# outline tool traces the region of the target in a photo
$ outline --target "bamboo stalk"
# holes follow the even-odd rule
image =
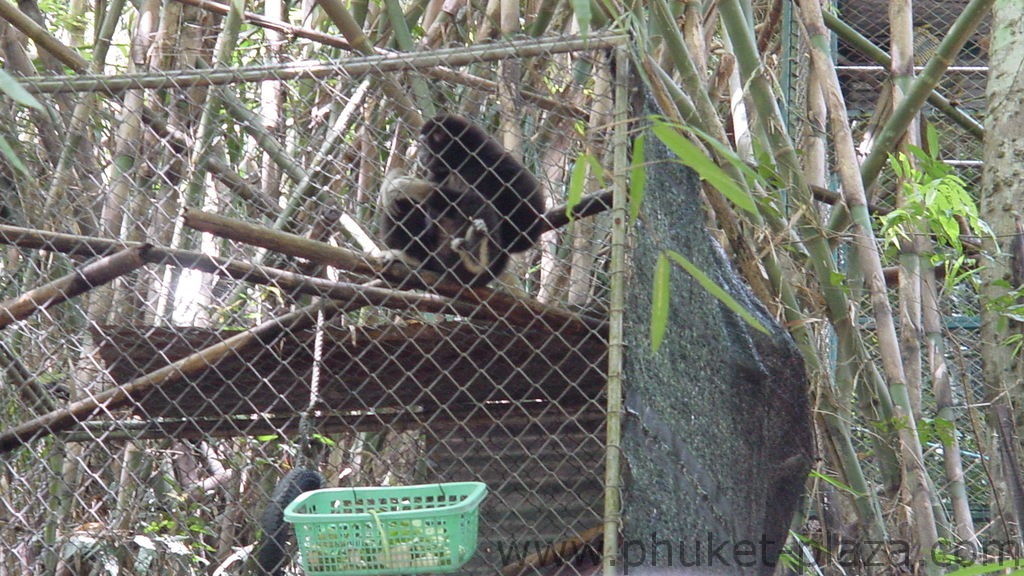
[[[205,165],[205,159],[217,157],[221,152],[213,148],[213,142],[221,129],[220,118],[222,103],[219,90],[207,90],[201,108],[198,125],[199,127],[194,146],[190,149],[188,157],[192,169],[189,173],[182,205],[184,209],[204,205],[210,194],[206,182],[207,171]],[[216,42],[214,68],[221,69],[230,68],[231,58],[236,49],[242,22],[240,10],[242,3],[234,3],[223,23]],[[172,241],[178,247],[191,247],[196,241],[187,229],[176,235]],[[202,67],[205,63],[201,57],[196,61]]]
[[[247,202],[261,215],[270,218],[277,214],[277,210],[268,198],[251,186],[231,168],[219,158],[211,157],[204,160],[207,171],[226,186],[228,190]],[[150,108],[146,107],[142,111],[142,119],[151,130],[177,154],[183,155],[194,146],[195,142],[192,137],[169,125]]]
[[[283,333],[294,332],[308,327],[316,320],[318,311],[330,316],[339,309],[330,301],[325,301],[270,320],[218,343],[203,349],[153,372],[146,374],[123,385],[108,389],[72,403],[65,408],[53,411],[25,422],[0,434],[0,453],[8,452],[32,440],[66,430],[99,414],[107,414],[129,403],[133,395],[139,395],[157,387],[193,377],[214,366],[225,357],[233,357],[253,347],[266,346]]]
[[[243,15],[249,24],[297,38],[303,38],[329,46],[351,51],[352,45],[344,38],[318,31],[291,25],[253,12],[244,12]],[[429,77],[491,92],[498,92],[498,83],[478,76],[443,67],[437,67],[420,71]],[[530,91],[522,91],[523,99],[543,109],[573,116],[579,118],[586,118],[586,113],[566,102],[555,99]],[[225,4],[208,0],[174,0],[180,3],[199,7],[218,14],[226,14],[230,8]],[[393,55],[398,52],[381,48],[375,48],[376,53],[382,55]]]
[[[85,164],[85,171],[98,170],[95,164],[96,160],[91,155],[83,158],[80,153],[92,138],[92,133],[86,128],[92,120],[97,100],[91,95],[86,95],[74,104],[70,122],[66,128],[65,146],[61,151],[56,167],[50,180],[42,214],[52,214],[55,206],[59,206],[65,198],[66,191],[73,187],[75,172],[84,168],[75,164]],[[97,73],[102,72],[107,54],[121,14],[124,0],[112,0],[101,23],[98,37],[90,68],[74,68],[76,72],[83,73],[90,71]],[[90,178],[79,181],[82,188],[88,189],[96,185]]]
[[[416,47],[399,0],[383,0],[388,20],[392,29],[394,41],[400,51],[405,52],[414,52]],[[412,90],[419,111],[427,117],[432,117],[436,115],[433,99],[428,86],[421,75],[415,75],[408,78],[408,82],[412,84]],[[373,48],[369,53],[377,53],[377,49]]]
[[[146,263],[176,265],[239,280],[277,287],[290,294],[305,294],[337,300],[344,311],[368,305],[394,309],[412,309],[426,312],[454,314],[478,320],[500,321],[517,326],[528,327],[536,325],[537,317],[520,315],[507,316],[499,309],[472,304],[435,294],[412,292],[354,283],[331,281],[231,259],[218,258],[192,251],[151,246],[142,255]],[[0,225],[0,243],[26,248],[47,250],[75,256],[91,257],[124,248],[126,244],[119,241],[26,229],[10,226]],[[573,315],[567,315],[563,312],[559,316],[546,311],[542,316],[545,325],[554,329],[578,332],[592,328]],[[128,242],[129,247],[137,246]]]
[[[19,78],[19,83],[30,93],[96,92],[114,94],[135,88],[156,89],[182,89],[194,87],[274,80],[315,79],[344,76],[354,77],[371,73],[409,71],[418,71],[439,66],[455,67],[510,58],[523,58],[581,51],[609,49],[627,42],[629,36],[619,33],[603,32],[590,34],[585,38],[577,37],[548,38],[504,41],[499,44],[483,44],[477,46],[445,49],[415,54],[398,53],[356,57],[332,63],[302,62],[208,70],[179,70],[148,74],[56,76]]]
[[[276,229],[285,227],[299,205],[309,191],[316,188],[312,183],[310,172],[303,167],[278,143],[277,139],[264,128],[258,116],[236,97],[222,87],[218,92],[222,102],[228,111],[241,125],[243,130],[255,138],[261,147],[276,164],[282,168],[295,185],[292,195],[294,202],[290,202],[286,208],[273,215]],[[362,225],[348,213],[341,213],[340,223],[350,237],[355,239],[364,250],[374,250],[376,246]],[[325,146],[321,148],[322,154],[317,154],[315,164],[318,168],[328,160],[328,156],[334,151],[340,138],[330,138],[324,142]],[[345,133],[348,126],[347,118],[351,118],[351,114],[342,113],[338,121],[345,126],[341,128],[333,133],[339,136]],[[361,96],[350,101],[351,107],[346,106],[354,111],[361,101]],[[363,95],[361,89],[358,94]]]
[[[375,276],[383,273],[383,265],[381,261],[345,248],[333,246],[294,234],[275,230],[220,215],[188,208],[183,214],[184,226],[203,232],[271,250],[295,257],[304,258],[337,268],[358,274]]]
[[[953,24],[936,51],[907,92],[903,101],[897,104],[875,141],[873,149],[864,160],[860,169],[865,188],[871,189],[894,146],[918,113],[930,94],[941,80],[945,71],[955,58],[973,32],[991,8],[995,0],[971,0]]]
[[[737,61],[744,84],[756,108],[760,123],[764,125],[779,172],[794,204],[796,229],[801,244],[807,252],[806,263],[810,265],[819,284],[829,318],[836,332],[839,346],[856,358],[863,359],[864,354],[859,332],[850,315],[851,305],[843,286],[836,285],[833,279],[839,272],[832,250],[821,233],[816,210],[800,208],[810,206],[812,196],[791,139],[785,129],[786,124],[775,100],[773,86],[766,80],[753,34],[740,3],[735,0],[723,0],[718,4],[723,24],[728,30],[736,52]],[[848,431],[841,419],[825,416],[838,447],[847,457],[842,461],[850,468],[844,471],[853,488],[866,496],[855,498],[858,514],[871,539],[885,540],[886,534],[885,525],[871,487],[866,481]],[[817,358],[815,342],[806,331],[806,322],[791,293],[784,302],[788,322],[806,360]],[[834,398],[835,406],[840,406],[845,399]],[[814,373],[824,374],[821,367],[817,366]],[[773,283],[786,282],[772,277]],[[768,221],[776,226],[774,219]]]
[[[6,0],[0,0],[0,17],[8,21],[11,25],[33,41],[37,46],[53,55],[65,65],[77,72],[83,72],[89,69],[89,63],[74,50],[68,47],[54,37],[44,28],[38,24],[15,6]]]
[[[359,25],[353,18],[348,9],[339,0],[320,0],[318,4],[348,40],[354,50],[367,56],[375,54],[375,50]],[[401,116],[408,126],[418,129],[423,123],[422,117],[402,87],[393,78],[383,73],[377,77],[383,91],[387,96],[397,107]]]
[[[888,68],[891,64],[891,58],[885,51],[874,44],[831,12],[824,12],[823,15],[826,26],[839,37],[846,41],[862,54],[880,65]],[[984,137],[985,131],[983,125],[977,120],[953,104],[946,98],[933,89],[927,97],[927,101],[966,131],[981,141]]]
[[[939,437],[943,447],[942,455],[954,521],[955,532],[961,543],[976,553],[981,550],[972,516],[963,466],[957,421],[959,412],[954,401],[951,383],[951,371],[946,359],[946,351],[942,329],[937,280],[933,271],[925,269],[923,273],[923,333],[934,392],[937,421],[948,422],[948,427]]]
[[[218,90],[219,98],[227,112],[245,132],[255,139],[261,150],[297,184],[307,177],[305,169],[291,156],[273,134],[264,127],[261,118],[236,96],[224,87]]]
[[[876,137],[871,151],[859,166],[865,189],[871,189],[878,177],[894,145],[903,134],[926,100],[941,80],[946,69],[954,60],[957,54],[991,8],[995,0],[971,0],[954,22],[933,56],[905,95],[904,100],[894,109],[889,118]],[[844,208],[833,212],[828,223],[828,229],[832,231],[841,231],[849,224],[850,216]]]
[[[145,262],[142,256],[149,247],[145,245],[126,249],[88,264],[50,283],[46,284],[0,304],[0,329],[20,320],[24,319],[41,310],[49,308],[140,268]]]
[[[399,285],[423,284],[412,271],[395,265],[386,266],[384,261],[342,248],[329,245],[292,234],[273,230],[221,216],[189,209],[184,216],[186,226],[222,237],[247,243],[295,257],[305,258],[319,263],[355,273],[382,277]],[[453,281],[437,282],[436,275],[419,271],[434,292],[482,307],[491,307],[501,318],[516,322],[524,322],[541,317],[552,326],[561,327],[584,326],[588,329],[604,333],[608,327],[604,321],[574,314],[559,308],[485,288],[469,288]]]
[[[931,491],[923,461],[923,453],[909,396],[895,324],[885,285],[880,257],[867,208],[865,185],[857,168],[856,148],[851,133],[837,74],[831,59],[831,51],[818,0],[804,0],[800,3],[803,21],[811,47],[811,60],[825,95],[845,202],[854,223],[854,240],[858,260],[863,270],[870,297],[883,368],[893,403],[894,417],[901,425],[898,430],[905,477],[921,551],[931,551],[938,540],[936,521],[931,508]],[[941,574],[931,554],[925,553],[920,555],[926,574]]]
[[[626,49],[619,48],[614,56],[620,63],[615,73],[614,118],[616,128],[613,133],[614,190],[612,220],[608,346],[608,366],[604,501],[602,559],[602,573],[606,576],[613,576],[618,573],[619,543],[623,514],[622,505],[624,482],[622,470],[622,422],[624,410],[623,368],[626,351],[624,336],[625,297],[627,287],[626,253],[628,217],[627,209],[629,161],[628,104],[629,72],[626,68]]]

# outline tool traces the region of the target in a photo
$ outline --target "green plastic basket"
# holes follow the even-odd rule
[[[479,482],[462,482],[411,486],[322,489],[304,493],[285,508],[284,518],[294,525],[301,566],[307,575],[361,575],[439,573],[456,571],[471,557],[477,546],[479,504],[486,495],[486,485]]]

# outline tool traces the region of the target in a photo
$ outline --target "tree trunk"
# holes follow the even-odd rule
[[[1012,237],[1015,231],[1014,216],[1024,199],[1024,168],[1019,160],[1024,151],[1024,112],[1015,95],[1024,88],[1024,78],[1019,73],[1020,62],[1024,51],[1024,32],[1017,25],[1024,16],[1024,6],[1015,0],[998,0],[993,7],[993,31],[990,49],[990,72],[987,95],[985,158],[980,208],[981,216],[991,227],[997,243],[988,252],[991,257],[981,269],[982,284],[981,291],[982,307],[981,348],[986,401],[998,405],[1019,406],[1022,399],[1020,361],[1006,341],[1011,335],[1020,333],[1020,325],[1009,321],[1002,313],[1013,301],[1009,288],[1009,251]],[[1019,519],[1013,511],[1011,483],[1018,475],[1019,471],[1003,469],[994,474],[998,513],[1006,522],[995,524],[1008,532],[1007,537],[1020,538]],[[1002,453],[1000,458],[992,458],[993,463],[1020,460],[1007,458],[1008,454]],[[989,420],[993,430],[998,430],[995,413],[989,413]],[[1021,413],[1016,414],[1016,429],[1021,427]],[[1000,452],[998,441],[992,446],[993,454]],[[1018,452],[1020,446],[1012,446]]]

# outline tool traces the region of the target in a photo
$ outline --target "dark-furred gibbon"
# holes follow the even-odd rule
[[[415,271],[427,270],[438,274],[442,280],[453,280],[468,286],[485,285],[503,272],[510,254],[525,251],[533,247],[543,230],[544,198],[540,181],[501,145],[481,128],[461,116],[441,115],[426,122],[421,131],[418,158],[427,175],[425,180],[398,173],[388,174],[381,192],[380,230],[385,244],[396,259],[401,259]]]

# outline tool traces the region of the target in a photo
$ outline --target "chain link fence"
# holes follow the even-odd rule
[[[22,83],[47,106],[40,112],[2,103],[9,120],[0,129],[34,179],[5,164],[0,299],[9,305],[0,318],[0,443],[6,451],[0,476],[0,574],[242,574],[274,485],[292,468],[313,468],[333,487],[485,482],[490,490],[481,507],[479,545],[465,571],[519,573],[516,565],[556,541],[577,537],[579,547],[600,535],[603,494],[609,215],[611,181],[596,166],[611,170],[614,88],[608,50],[622,38],[598,35],[489,43],[468,48],[423,50],[403,57],[380,49],[366,56],[331,60],[324,57],[349,41],[301,27],[280,31],[249,14],[230,65],[216,65],[219,15],[187,8],[176,35],[159,38],[117,74],[37,77]],[[547,216],[537,241],[514,255],[492,291],[409,271],[381,241],[382,188],[390,170],[425,179],[419,125],[440,113],[462,114],[484,130],[541,182]],[[567,182],[579,182],[590,216],[566,218]],[[452,217],[461,225],[487,219],[480,213]],[[574,164],[583,156],[594,161],[573,180]],[[464,226],[450,237],[470,241]]]

